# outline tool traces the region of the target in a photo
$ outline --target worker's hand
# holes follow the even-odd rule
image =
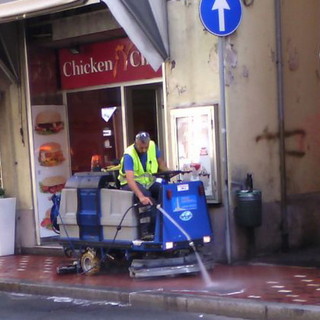
[[[143,196],[139,198],[140,203],[144,205],[153,205],[153,202],[152,201],[149,197]]]

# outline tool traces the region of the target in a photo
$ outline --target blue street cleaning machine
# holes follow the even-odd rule
[[[126,261],[131,277],[138,278],[200,272],[196,255],[201,256],[207,269],[212,267],[211,255],[206,254],[206,246],[212,242],[213,236],[210,219],[207,208],[204,186],[201,181],[183,181],[176,179],[176,183],[170,180],[175,176],[180,176],[185,172],[177,170],[156,174],[156,181],[161,181],[160,194],[157,205],[151,206],[141,206],[134,202],[134,192],[120,190],[117,181],[115,172],[89,172],[77,173],[70,177],[61,193],[59,212],[56,222],[60,231],[60,242],[66,254],[78,258],[72,266],[62,266],[57,269],[58,274],[66,273],[70,268],[79,270],[86,274],[94,274],[100,271],[101,267],[112,264],[115,260],[120,259]],[[145,240],[141,235],[141,229],[144,223],[153,224],[153,234],[151,238]]]

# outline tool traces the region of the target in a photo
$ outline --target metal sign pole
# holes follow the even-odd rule
[[[231,237],[230,230],[230,215],[231,207],[230,203],[229,178],[228,155],[227,130],[226,112],[225,93],[225,72],[224,59],[225,37],[219,37],[218,40],[219,67],[220,91],[220,120],[221,140],[222,150],[221,159],[224,181],[224,194],[225,216],[225,229],[226,249],[227,259],[228,263],[231,263],[232,257]]]
[[[200,19],[207,31],[218,37],[219,68],[220,88],[220,120],[222,153],[221,158],[224,181],[224,196],[225,218],[225,227],[226,251],[228,263],[231,263],[232,257],[232,253],[230,227],[231,208],[230,185],[229,180],[228,157],[227,128],[226,114],[225,95],[224,49],[225,47],[225,37],[233,33],[240,25],[242,18],[242,7],[241,0],[201,0],[199,8]]]

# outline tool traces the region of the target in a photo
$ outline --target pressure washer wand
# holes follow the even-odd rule
[[[156,207],[165,217],[181,231],[185,236],[189,242],[190,248],[191,246],[193,250],[196,251],[195,245],[190,236],[176,221],[162,208],[160,204],[159,203]]]

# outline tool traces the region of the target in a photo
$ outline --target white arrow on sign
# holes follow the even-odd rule
[[[230,10],[230,7],[227,1],[228,0],[215,0],[215,1],[212,7],[212,10],[218,10],[219,24],[219,31],[225,31],[225,19],[224,10]]]

